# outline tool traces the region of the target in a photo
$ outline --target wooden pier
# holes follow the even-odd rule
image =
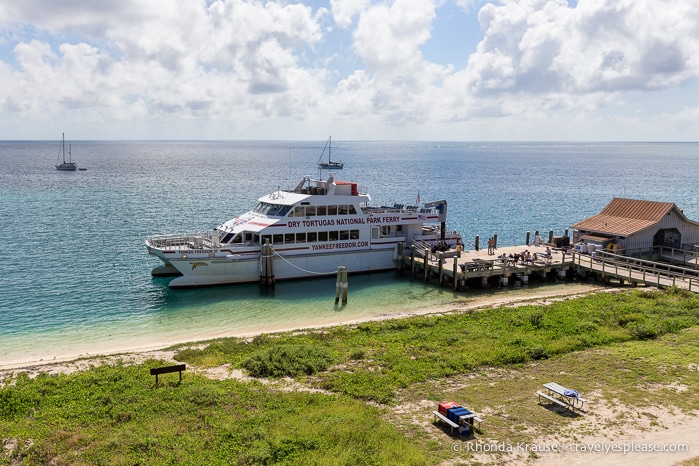
[[[592,255],[577,252],[569,248],[551,248],[549,244],[497,247],[492,255],[485,250],[463,250],[459,248],[440,251],[414,244],[409,254],[403,254],[399,264],[399,271],[457,290],[475,286],[486,287],[495,283],[505,286],[512,281],[527,283],[532,276],[546,278],[555,272],[556,278],[563,279],[570,273],[598,278],[609,282],[614,280],[622,284],[649,286],[661,288],[675,287],[699,293],[699,273],[695,259],[688,261],[684,266],[667,263],[668,256],[675,258],[686,255],[686,251],[674,250],[668,252],[661,249],[656,255],[659,260],[650,260],[600,250]],[[531,260],[520,259],[525,252],[531,253]],[[546,254],[547,246],[551,252],[550,256]]]
[[[435,281],[439,284],[457,289],[464,289],[471,283],[487,286],[492,280],[506,286],[513,278],[526,284],[530,276],[536,275],[545,277],[552,272],[563,278],[574,265],[573,253],[557,248],[550,248],[551,255],[546,254],[547,246],[543,244],[538,246],[523,246],[497,247],[494,254],[490,254],[485,250],[472,250],[450,249],[446,251],[438,251],[414,245],[408,255],[404,254],[399,265],[401,272],[408,273],[412,276],[421,276],[427,281]],[[530,252],[530,260],[521,257],[526,252]]]
[[[687,261],[687,266],[674,265],[667,262],[668,258],[661,250],[660,255],[663,261],[641,259],[637,257],[618,254],[605,251],[597,252],[594,257],[586,254],[574,253],[573,259],[576,270],[585,270],[596,274],[607,280],[617,280],[621,283],[628,283],[634,286],[639,285],[652,286],[660,288],[674,287],[694,292],[699,292],[699,272],[696,265],[696,259]],[[681,254],[673,251],[671,256],[676,257]]]

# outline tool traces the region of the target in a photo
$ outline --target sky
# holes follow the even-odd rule
[[[58,140],[63,132],[71,140],[325,140],[329,136],[336,140],[578,141],[698,141],[699,120],[699,0],[305,0],[300,2],[273,0],[0,0],[0,140]]]

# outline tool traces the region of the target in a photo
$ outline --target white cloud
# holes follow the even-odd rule
[[[366,10],[371,5],[370,0],[330,0],[331,9],[336,24],[341,28],[346,28],[350,27],[360,13]]]
[[[699,2],[688,0],[580,0],[576,3],[563,0],[392,0],[328,0],[327,8],[283,1],[243,0],[86,0],[0,2],[0,138],[37,127],[36,121],[69,120],[80,126],[104,131],[153,127],[166,132],[168,127],[191,128],[192,134],[159,134],[155,137],[196,137],[213,128],[233,128],[212,137],[274,137],[281,130],[299,128],[298,137],[317,136],[317,126],[339,125],[356,138],[424,134],[466,138],[494,134],[506,138],[559,134],[559,125],[590,129],[590,134],[600,134],[601,121],[632,122],[639,128],[654,128],[649,119],[661,114],[650,95],[668,92],[661,121],[672,121],[688,135],[697,121],[697,102],[686,83],[699,79]],[[478,44],[448,45],[454,52],[474,50],[465,68],[456,70],[426,60],[420,49],[434,38],[432,29],[443,2],[450,2],[480,19],[482,38]],[[333,64],[357,64],[350,69],[332,69]],[[330,43],[342,37],[347,43]],[[261,131],[253,136],[242,131]],[[639,116],[631,113],[642,106]]]
[[[682,0],[669,0],[661,3],[650,0],[581,0],[575,8],[570,8],[565,0],[505,0],[501,5],[489,4],[480,9],[479,18],[486,34],[469,63],[471,89],[477,92],[489,92],[495,90],[534,93],[563,92],[583,93],[616,91],[630,89],[655,89],[676,84],[699,72],[699,65],[694,50],[699,50],[699,3]]]

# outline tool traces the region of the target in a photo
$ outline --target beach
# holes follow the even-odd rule
[[[488,438],[482,437],[473,440],[470,444],[456,443],[450,447],[446,439],[424,415],[413,420],[441,442],[453,449],[456,465],[462,452],[469,448],[476,449],[473,457],[484,464],[530,465],[550,466],[565,463],[570,466],[590,464],[630,465],[635,464],[674,465],[697,456],[699,445],[696,434],[699,430],[699,413],[676,413],[668,418],[663,406],[647,406],[620,429],[587,429],[580,431],[566,426],[554,435],[540,437],[527,444],[489,443]],[[170,341],[162,341],[151,346],[133,347],[121,347],[117,344],[90,349],[79,355],[58,353],[50,360],[4,362],[0,368],[0,384],[23,372],[34,378],[39,374],[67,374],[104,364],[138,364],[150,359],[174,362],[175,350],[165,348],[188,341],[175,338]],[[396,313],[387,312],[382,316],[338,323],[333,325],[352,325],[363,321],[402,318],[420,315],[454,313],[481,310],[501,306],[515,306],[531,304],[544,304],[600,292],[616,292],[622,288],[601,287],[593,284],[582,284],[573,288],[549,288],[545,290],[523,294],[514,291],[496,296],[489,295],[463,302]],[[610,405],[595,393],[585,394],[591,408],[585,413],[585,426],[606,425],[617,422],[624,406]],[[248,378],[240,371],[225,367],[203,369],[189,366],[187,371],[194,371],[215,379],[237,378],[243,380]],[[254,334],[227,334],[223,332],[212,332],[209,338],[232,337],[252,337]],[[258,333],[298,330],[277,325],[265,329]],[[433,405],[430,400],[422,400],[413,412],[421,412]],[[655,428],[649,428],[648,418],[659,420]],[[306,389],[299,385],[287,386],[283,389]],[[205,345],[208,338],[197,340],[196,345]],[[674,388],[678,394],[683,394],[683,388],[679,386]],[[531,456],[531,449],[540,451],[535,456]],[[659,449],[673,449],[681,451],[654,451]],[[639,409],[629,408],[628,413],[635,413]],[[397,415],[401,417],[400,407],[396,407]],[[512,450],[503,452],[496,449]]]
[[[94,359],[99,360],[106,356],[129,354],[132,360],[144,360],[162,353],[163,349],[174,345],[230,337],[252,337],[259,334],[289,331],[310,328],[320,328],[335,325],[350,325],[368,321],[409,317],[413,316],[466,311],[506,305],[530,304],[538,302],[544,303],[551,300],[572,298],[603,290],[612,291],[618,289],[605,287],[594,284],[581,283],[562,286],[549,286],[542,288],[530,288],[510,289],[503,293],[494,294],[490,293],[475,294],[464,300],[455,300],[446,304],[439,305],[417,306],[412,309],[385,309],[381,312],[357,319],[352,317],[345,319],[341,315],[335,316],[334,323],[327,323],[326,318],[315,324],[311,319],[301,326],[290,324],[286,322],[277,322],[258,327],[256,331],[240,332],[223,328],[202,330],[193,337],[184,332],[166,335],[154,335],[150,341],[137,341],[108,339],[86,343],[79,347],[71,346],[66,349],[60,347],[38,353],[38,356],[26,355],[5,357],[0,363],[0,373],[21,370],[32,372],[60,372],[73,369],[76,365],[85,366],[84,361]]]

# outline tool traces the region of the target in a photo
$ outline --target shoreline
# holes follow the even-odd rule
[[[149,345],[130,345],[117,342],[74,351],[57,352],[52,359],[25,357],[5,360],[0,362],[0,374],[24,370],[34,372],[63,372],[58,365],[74,366],[66,371],[72,372],[76,366],[90,366],[79,362],[109,358],[114,359],[119,356],[128,356],[139,361],[147,359],[149,354],[163,354],[167,348],[177,345],[197,343],[204,344],[209,341],[221,338],[249,338],[260,334],[299,331],[346,325],[355,325],[365,322],[404,318],[427,315],[434,315],[463,312],[506,305],[512,306],[574,298],[584,296],[592,293],[617,291],[624,288],[609,287],[591,284],[578,284],[570,288],[556,287],[543,290],[523,290],[519,292],[512,290],[497,296],[486,294],[461,301],[455,301],[440,305],[432,305],[407,311],[403,310],[394,312],[388,311],[382,314],[356,319],[339,320],[333,323],[316,325],[280,325],[266,326],[258,331],[245,332],[212,330],[199,335],[195,338],[183,338],[171,337],[167,340]]]

